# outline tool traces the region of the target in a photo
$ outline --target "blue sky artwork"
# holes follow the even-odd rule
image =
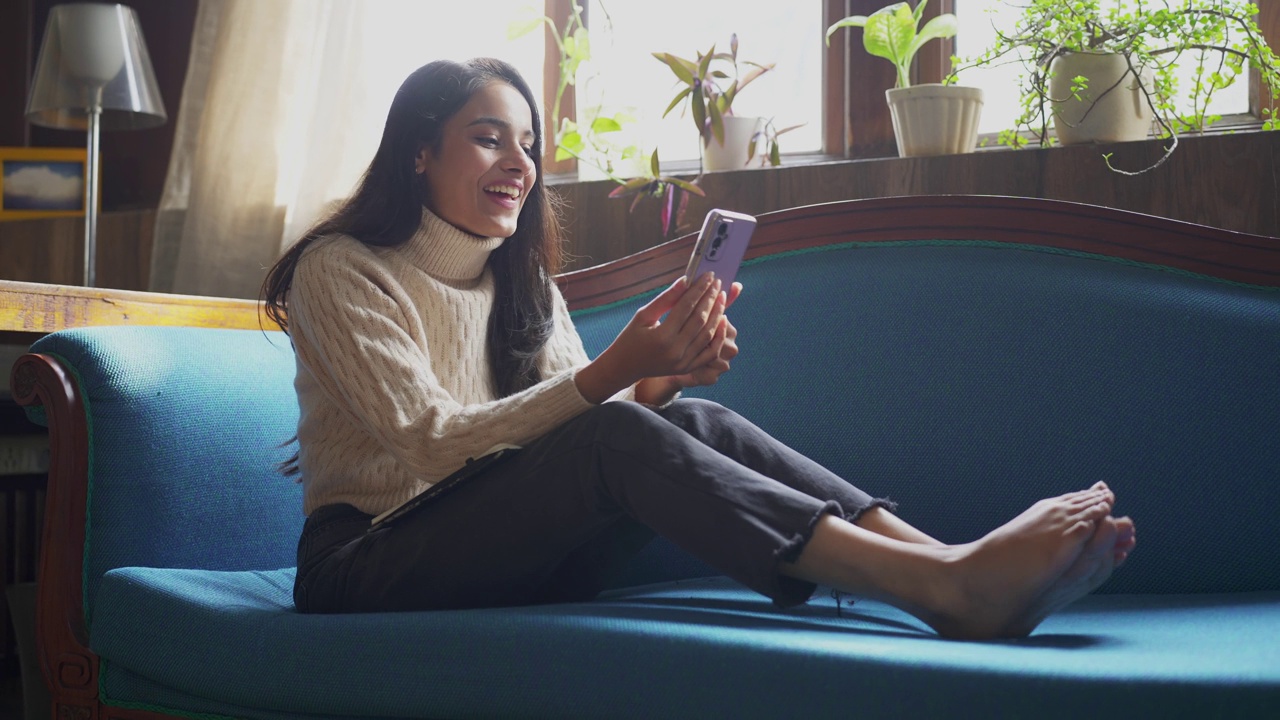
[[[83,175],[84,169],[83,163],[75,161],[35,161],[7,160],[3,163],[3,209],[7,211],[23,210],[74,211],[83,209],[84,183]]]

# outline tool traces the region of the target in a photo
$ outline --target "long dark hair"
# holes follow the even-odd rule
[[[495,302],[487,330],[487,348],[497,390],[502,397],[534,385],[542,379],[536,362],[553,329],[552,277],[561,269],[561,231],[553,198],[544,185],[541,157],[543,147],[539,107],[528,85],[512,65],[493,58],[477,58],[465,62],[435,61],[417,69],[402,83],[391,105],[379,148],[353,194],[336,211],[310,228],[271,268],[262,287],[266,315],[288,332],[287,297],[301,253],[318,238],[341,233],[373,246],[394,246],[409,240],[421,225],[424,177],[414,173],[415,156],[422,147],[441,148],[443,126],[479,89],[493,82],[505,82],[521,93],[530,107],[535,135],[532,153],[536,176],[519,216],[515,233],[491,254],[488,262],[495,279]]]

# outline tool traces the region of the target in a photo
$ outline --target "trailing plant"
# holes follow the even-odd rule
[[[1104,156],[1109,168],[1125,174],[1140,174],[1163,164],[1177,147],[1179,134],[1203,131],[1222,118],[1209,112],[1208,105],[1216,93],[1240,80],[1247,66],[1258,71],[1271,96],[1271,106],[1262,109],[1264,130],[1280,129],[1274,106],[1280,95],[1280,64],[1255,21],[1257,5],[1243,0],[1116,0],[1105,8],[1100,0],[1018,0],[1019,18],[1012,31],[998,33],[993,45],[974,58],[954,58],[955,73],[968,68],[1020,62],[1028,70],[1021,83],[1021,114],[1012,127],[1000,133],[999,143],[1013,147],[1026,146],[1028,135],[1047,145],[1054,143],[1047,131],[1055,103],[1079,98],[1089,86],[1089,78],[1072,77],[1070,97],[1051,98],[1049,87],[1053,60],[1071,53],[1114,53],[1124,57],[1140,93],[1155,117],[1156,136],[1169,141],[1161,158],[1149,167],[1134,172],[1115,169],[1109,154]],[[1189,61],[1195,63],[1185,107],[1179,107],[1178,82],[1174,66]],[[1117,89],[1119,81],[1102,91],[1102,96]]]
[[[913,11],[907,2],[898,2],[880,9],[869,16],[855,15],[847,17],[831,25],[826,31],[826,41],[829,46],[832,34],[843,28],[854,27],[863,28],[863,44],[868,54],[886,59],[895,65],[897,76],[895,87],[902,88],[910,87],[910,71],[917,53],[930,40],[955,36],[958,25],[956,16],[948,12],[930,19],[921,30],[919,26],[927,0],[920,0]]]
[[[743,89],[762,75],[775,67],[775,63],[763,64],[738,59],[738,38],[736,33],[731,35],[729,53],[717,52],[714,44],[707,53],[697,53],[693,61],[668,53],[653,53],[654,57],[667,66],[677,78],[680,88],[663,113],[663,119],[678,107],[687,108],[704,146],[714,141],[723,146],[724,140],[724,118],[733,115],[733,104]],[[748,153],[749,158],[754,158],[761,147],[765,149],[760,156],[775,166],[781,164],[777,136],[801,126],[797,125],[777,130],[770,117],[762,129],[751,138]],[[739,64],[750,68],[745,75],[740,72]]]

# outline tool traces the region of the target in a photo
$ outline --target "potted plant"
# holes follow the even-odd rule
[[[733,111],[733,103],[746,86],[774,67],[773,62],[766,65],[738,59],[738,38],[734,33],[730,40],[730,53],[717,52],[714,44],[706,54],[698,53],[695,60],[684,59],[669,53],[653,53],[654,57],[665,64],[676,76],[681,87],[662,114],[664,118],[678,106],[687,106],[702,142],[704,171],[739,169],[748,166],[756,157],[775,166],[781,164],[777,137],[799,125],[776,130],[770,118],[736,116]],[[744,76],[739,71],[739,63],[751,68]],[[731,74],[722,68],[733,70]]]
[[[911,68],[919,49],[930,40],[955,36],[957,28],[956,16],[947,12],[928,21],[921,30],[919,23],[928,0],[921,0],[913,10],[907,2],[900,2],[884,7],[869,16],[856,15],[847,17],[831,25],[825,34],[829,45],[832,34],[843,28],[863,27],[863,46],[869,54],[887,59],[896,66],[897,74],[895,87],[886,91],[900,157],[923,156],[972,152],[977,145],[977,130],[983,102],[982,89],[953,85],[954,75],[947,84],[932,83],[913,86],[910,80]]]
[[[1000,143],[1016,147],[1028,144],[1027,135],[1037,137],[1042,144],[1052,144],[1049,132],[1051,117],[1057,140],[1063,144],[1139,140],[1151,135],[1170,140],[1160,160],[1135,172],[1116,170],[1109,154],[1103,156],[1111,169],[1133,175],[1153,169],[1167,160],[1183,132],[1202,132],[1219,118],[1206,110],[1215,93],[1237,81],[1246,68],[1257,71],[1275,99],[1280,91],[1280,65],[1255,22],[1256,4],[1242,0],[1180,0],[1176,3],[1116,0],[1104,8],[1100,0],[1019,0],[1020,17],[1011,32],[999,32],[993,45],[975,58],[958,61],[955,70],[1010,61],[1023,63],[1027,71],[1021,85],[1023,114],[1000,137]],[[1191,85],[1183,99],[1178,97],[1175,63],[1194,63]],[[1265,130],[1280,127],[1272,108],[1263,108]]]

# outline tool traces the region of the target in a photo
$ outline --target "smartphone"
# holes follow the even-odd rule
[[[706,216],[686,269],[686,280],[690,285],[705,272],[714,272],[717,279],[721,280],[723,289],[727,292],[735,277],[757,223],[756,219],[749,215],[721,209],[712,209]]]

